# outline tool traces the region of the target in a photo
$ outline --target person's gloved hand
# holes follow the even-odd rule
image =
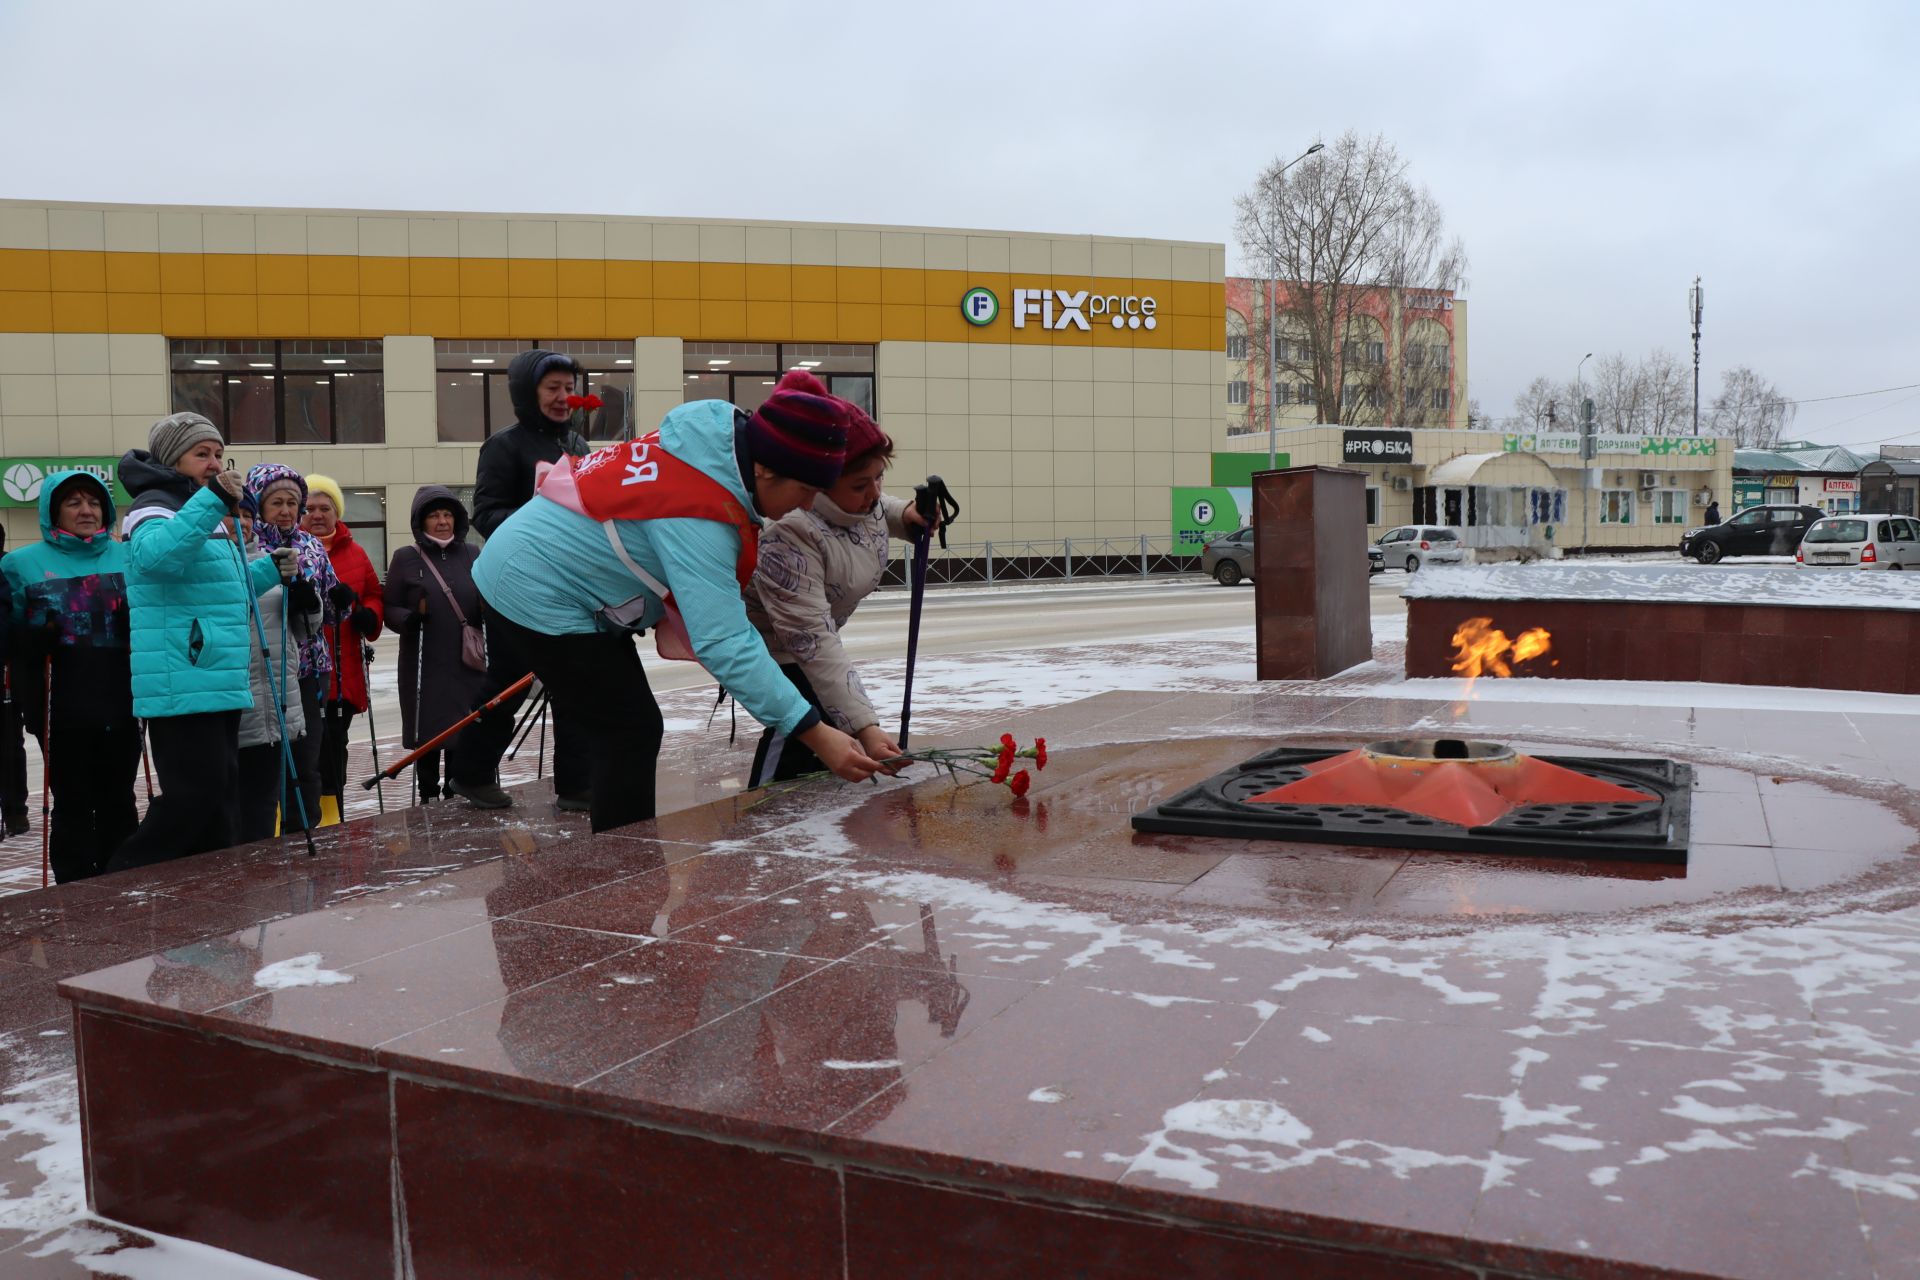
[[[423,592],[415,598],[412,608],[416,616],[424,620],[429,610],[429,597]]]
[[[303,612],[312,612],[320,608],[320,596],[310,579],[296,578],[287,583],[287,596],[293,608]]]
[[[231,470],[222,470],[206,483],[225,504],[230,512],[236,509],[238,503],[244,492],[243,478],[239,472]]]
[[[298,555],[293,547],[281,547],[275,549],[270,553],[283,583],[289,583],[294,579],[298,566]],[[311,585],[308,591],[311,595]],[[223,476],[230,473],[222,473]]]
[[[364,605],[358,605],[351,610],[350,619],[352,626],[364,637],[371,638],[377,633],[380,623],[378,616],[369,608]]]
[[[351,587],[342,582],[337,582],[327,591],[327,600],[337,614],[346,615],[353,611],[358,601],[358,595]]]

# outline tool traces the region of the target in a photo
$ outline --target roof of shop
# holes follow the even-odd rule
[[[1856,474],[1869,460],[1842,446],[1811,446],[1800,448],[1767,450],[1736,449],[1734,471],[1746,473],[1788,473],[1797,472],[1839,474]]]

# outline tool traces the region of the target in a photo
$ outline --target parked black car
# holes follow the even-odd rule
[[[1811,506],[1763,505],[1747,508],[1721,524],[1685,531],[1680,542],[1680,554],[1711,565],[1728,556],[1792,556],[1811,525],[1828,513]]]

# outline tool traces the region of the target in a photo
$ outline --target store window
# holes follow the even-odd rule
[[[343,496],[345,502],[344,521],[379,573],[383,576],[388,562],[385,490],[381,489],[344,489]]]
[[[378,340],[332,340],[182,339],[169,342],[172,410],[198,412],[218,426],[229,445],[377,445],[385,442],[382,343]]]
[[[1599,492],[1598,499],[1601,524],[1630,525],[1634,523],[1634,512],[1635,490],[1610,489]]]
[[[855,404],[877,417],[872,345],[832,344],[715,343],[684,343],[684,400],[723,399],[749,412],[759,407],[772,393],[782,372],[803,368],[819,377],[831,393]]]
[[[627,437],[631,430],[633,344],[621,341],[468,339],[436,341],[436,411],[438,440],[449,443],[477,443],[514,424],[515,416],[506,376],[513,357],[536,347],[572,356],[586,372],[577,382],[576,393],[599,396],[603,407],[588,414],[582,432],[590,442],[599,443]]]
[[[1382,523],[1381,514],[1381,490],[1376,487],[1366,487],[1365,492],[1365,520],[1367,525],[1376,526]]]
[[[1675,489],[1656,490],[1654,496],[1654,524],[1684,524],[1688,514],[1688,491]]]

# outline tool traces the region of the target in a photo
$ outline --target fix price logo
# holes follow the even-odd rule
[[[1157,329],[1157,300],[1151,296],[1099,294],[1087,289],[1077,291],[1018,288],[1013,290],[1012,324],[1015,329],[1027,328],[1030,322],[1037,322],[1039,328],[1055,331],[1072,329],[1090,333],[1094,324],[1104,321],[1116,329]],[[960,300],[963,317],[971,326],[984,327],[996,322],[1002,308],[997,295],[989,288],[971,287]]]

